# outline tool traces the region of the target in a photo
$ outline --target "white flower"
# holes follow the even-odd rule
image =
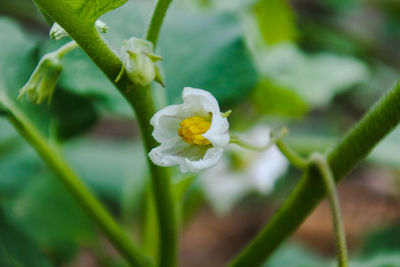
[[[229,144],[230,136],[228,131],[229,127],[228,120],[221,115],[220,109],[217,101],[209,92],[199,89],[185,87],[182,94],[184,103],[179,105],[174,105],[168,106],[157,112],[152,118],[150,122],[154,127],[153,136],[161,145],[153,149],[149,154],[150,159],[157,165],[162,166],[171,166],[180,165],[181,172],[197,172],[215,165],[222,156],[224,147]]]
[[[200,174],[199,181],[207,200],[218,215],[222,215],[227,214],[235,204],[248,194],[252,192],[257,192],[265,195],[271,192],[274,188],[276,182],[286,171],[288,166],[288,162],[275,145],[264,152],[256,152],[236,146],[233,146],[227,150],[232,157],[223,157],[219,163],[214,167]],[[269,142],[269,128],[262,126],[257,126],[244,135],[246,140],[252,140],[253,143],[262,146]]]

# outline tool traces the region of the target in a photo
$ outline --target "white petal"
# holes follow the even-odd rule
[[[207,151],[207,147],[190,145],[183,141],[180,137],[176,137],[175,139],[161,144],[161,145],[151,150],[149,154],[150,159],[157,165],[161,166],[165,166],[186,165],[186,160],[197,161],[203,159],[205,156]]]
[[[183,100],[184,101],[183,106],[184,110],[189,110],[195,114],[202,117],[207,117],[210,112],[215,113],[220,112],[220,109],[217,100],[207,91],[201,89],[197,89],[189,87],[185,87],[182,94]]]
[[[181,171],[184,172],[198,172],[200,171],[208,168],[215,165],[222,156],[223,152],[223,148],[219,147],[213,147],[208,149],[203,158],[202,158],[198,160],[192,160],[188,158],[185,158],[185,162],[181,165]],[[196,147],[200,147],[202,146],[198,146]]]
[[[278,149],[278,148],[274,146],[268,150],[262,153],[258,159],[254,163],[249,166],[249,176],[253,183],[254,188],[262,194],[266,194],[272,191],[274,187],[276,182],[286,171],[288,167],[288,162],[287,160]]]
[[[192,111],[194,114],[205,117],[212,113],[212,120],[210,128],[206,133],[201,136],[206,138],[211,142],[213,146],[219,146],[224,147],[229,143],[230,137],[228,130],[229,130],[229,124],[227,118],[222,118],[220,110],[217,100],[208,92],[204,90],[189,87],[185,87],[182,95],[184,100],[183,109]]]
[[[178,135],[177,131],[179,127],[180,122],[187,117],[190,117],[191,114],[189,114],[182,109],[182,105],[172,105],[164,108],[157,112],[151,119],[150,124],[154,126],[153,136],[159,143],[167,142],[172,139],[175,139]]]
[[[222,117],[220,112],[218,111],[217,113],[213,113],[212,118],[212,122],[209,130],[204,134],[202,136],[209,140],[212,144],[213,146],[217,146],[224,147],[229,144],[230,139],[229,130],[229,124],[227,118]]]

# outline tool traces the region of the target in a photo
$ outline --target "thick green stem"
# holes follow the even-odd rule
[[[158,0],[154,9],[153,12],[150,22],[145,35],[145,39],[153,43],[154,46],[156,46],[158,39],[159,33],[161,29],[162,24],[169,6],[172,1],[173,0]]]
[[[11,112],[8,115],[9,120],[23,137],[35,148],[38,153],[54,172],[71,194],[78,202],[97,225],[105,234],[116,248],[131,266],[150,266],[151,262],[138,251],[127,234],[120,227],[101,204],[70,168],[63,158],[58,149],[52,147],[40,133],[29,122],[10,101],[7,106]]]
[[[149,122],[155,111],[151,91],[149,87],[143,87],[132,84],[124,74],[117,83],[115,80],[122,67],[122,62],[104,40],[102,36],[98,33],[94,26],[83,21],[71,8],[65,1],[39,0],[35,0],[39,7],[66,30],[69,34],[79,45],[125,97],[136,113],[141,132],[144,141],[146,153],[158,145],[152,136],[152,128]],[[152,176],[152,184],[155,197],[157,216],[159,223],[160,241],[159,266],[176,266],[177,252],[177,225],[174,202],[173,201],[170,178],[165,168],[158,167],[148,160]],[[157,5],[155,11],[164,17],[165,13],[170,1],[160,1]],[[155,43],[162,23],[162,19],[153,23],[158,30],[149,30],[151,33],[152,42]]]
[[[324,156],[318,153],[315,153],[311,155],[310,161],[318,168],[323,179],[326,190],[331,211],[332,221],[335,235],[338,261],[338,267],[348,267],[347,258],[347,248],[346,243],[345,232],[344,228],[343,221],[341,214],[339,199],[337,195],[335,185],[335,181],[331,170]]]
[[[299,183],[279,210],[270,220],[269,222],[241,253],[230,264],[230,266],[261,266],[265,261],[301,224],[326,195],[325,187],[319,173],[315,170],[309,169],[304,175]],[[333,173],[336,182],[338,182],[362,160],[366,157],[369,153],[400,121],[400,85],[398,82],[389,92],[385,94],[349,132],[345,136],[340,143],[333,148],[327,155],[327,159]]]

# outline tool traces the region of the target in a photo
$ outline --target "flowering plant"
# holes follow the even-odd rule
[[[179,231],[201,204],[210,203],[217,215],[227,215],[239,201],[248,200],[259,214],[264,214],[265,203],[274,208],[278,200],[280,206],[257,235],[229,262],[229,266],[264,266],[274,252],[301,224],[318,204],[327,196],[336,242],[337,260],[340,267],[348,266],[345,234],[336,184],[374,148],[400,121],[400,83],[396,83],[352,129],[329,150],[322,152],[334,138],[315,138],[316,132],[328,124],[333,116],[338,130],[348,126],[342,115],[349,106],[358,113],[368,101],[359,101],[361,95],[376,98],[371,92],[333,100],[335,95],[363,84],[369,77],[369,65],[382,59],[365,62],[360,58],[329,52],[307,53],[295,44],[297,32],[291,6],[284,1],[219,1],[188,1],[192,7],[195,3],[214,7],[218,12],[208,12],[203,8],[168,10],[172,0],[157,0],[145,26],[141,16],[150,10],[146,1],[108,0],[33,0],[42,17],[37,24],[15,23],[15,18],[0,16],[0,169],[0,266],[50,266],[49,261],[64,265],[65,258],[73,265],[81,261],[80,245],[99,265],[121,265],[120,259],[105,249],[93,226],[97,226],[129,266],[150,267],[178,267]],[[338,39],[330,33],[318,34],[318,45],[329,43],[320,41],[326,36],[358,55],[372,50],[370,46],[358,51],[360,44],[347,46],[348,38]],[[398,162],[396,147],[390,144],[390,153],[384,153],[384,162]],[[322,107],[341,101],[346,103],[327,117]],[[18,135],[23,138],[46,164],[42,164],[29,149],[25,150]],[[303,40],[311,51],[313,39],[305,32]],[[50,30],[49,36],[37,34],[44,28],[45,19]],[[226,15],[228,6],[238,12],[241,16]],[[291,178],[299,173],[289,167],[305,173],[299,181]],[[309,110],[313,119],[301,121]],[[303,131],[309,133],[308,138],[300,138]],[[282,175],[281,187],[274,185]],[[25,35],[21,25],[32,33]],[[210,217],[216,214],[204,209]],[[133,228],[128,231],[120,223]],[[40,251],[52,256],[47,259]],[[111,214],[106,207],[115,208]],[[293,190],[288,184],[296,184]]]

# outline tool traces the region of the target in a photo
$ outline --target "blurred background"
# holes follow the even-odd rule
[[[166,84],[165,88],[153,85],[158,107],[181,102],[181,93],[184,85],[209,90],[219,100],[222,110],[232,110],[229,120],[233,130],[256,143],[266,142],[269,130],[286,126],[291,130],[287,140],[292,147],[304,155],[329,149],[399,77],[400,59],[400,1],[392,0],[174,0],[163,25],[157,53],[165,58],[160,65]],[[103,75],[81,50],[75,50],[63,58],[63,70],[52,104],[35,120],[51,141],[60,143],[69,163],[138,241],[143,239],[143,250],[152,255],[156,238],[154,225],[144,223],[144,218],[155,218],[147,192],[148,172],[137,126],[129,106]],[[17,266],[124,266],[124,262],[32,149],[14,130],[5,118],[0,116],[0,257],[14,258]],[[285,199],[299,180],[301,173],[290,166],[276,149],[261,153],[253,153],[231,147],[218,165],[198,175],[184,175],[173,169],[176,192],[181,205],[182,231],[180,254],[183,266],[222,266],[251,239]],[[338,186],[352,266],[400,266],[400,130],[399,126]],[[41,55],[68,42],[48,39],[49,26],[30,0],[0,0],[0,46],[16,40],[28,47],[26,55],[8,61],[0,57],[0,70],[23,65],[26,71],[13,80],[20,86],[25,83]],[[267,267],[334,266],[335,252],[329,207],[325,200],[265,265]],[[115,51],[119,51],[122,41],[132,36],[142,36],[154,1],[130,0],[125,5],[100,17],[110,28],[104,37]],[[1,73],[2,84],[10,83],[11,78]]]

